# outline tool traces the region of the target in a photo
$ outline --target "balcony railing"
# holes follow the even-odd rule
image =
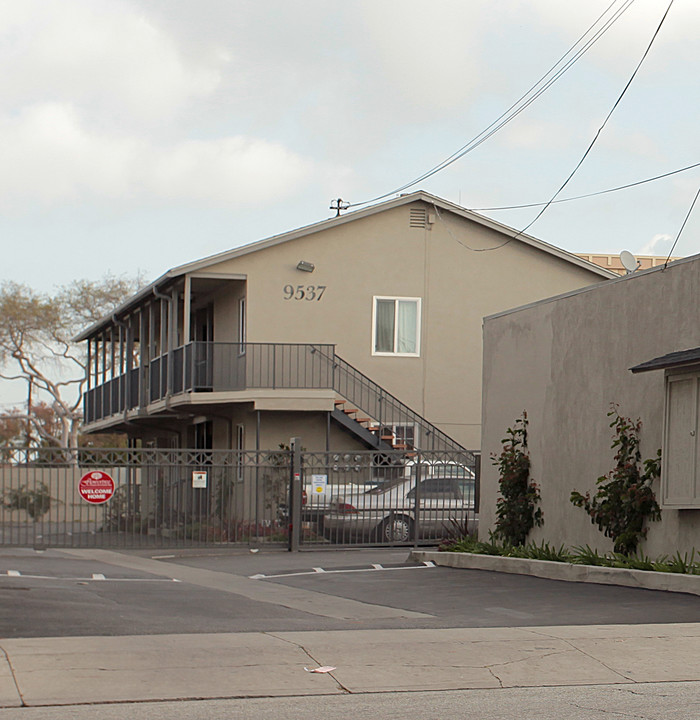
[[[133,368],[129,371],[89,390],[85,395],[85,420],[89,423],[164,399],[167,395],[177,395],[188,392],[214,392],[253,389],[333,388],[333,363],[328,360],[335,357],[334,346],[329,344],[293,344],[193,342],[153,359],[142,368]]]
[[[334,344],[294,344],[193,342],[153,359],[144,368],[133,368],[127,373],[89,390],[85,395],[85,422],[90,423],[175,395],[191,392],[215,392],[251,389],[332,389],[380,426],[410,426],[414,428],[416,446],[425,449],[465,450],[459,444],[364,374],[336,355]]]

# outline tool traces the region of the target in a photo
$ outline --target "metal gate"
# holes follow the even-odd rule
[[[59,547],[185,547],[243,544],[253,547],[276,544],[293,548],[337,544],[414,544],[475,530],[478,506],[478,469],[475,456],[465,452],[391,452],[313,453],[301,451],[299,441],[292,450],[238,451],[154,449],[40,448],[0,450],[0,546]],[[113,494],[90,494],[89,486],[107,478],[113,482]]]

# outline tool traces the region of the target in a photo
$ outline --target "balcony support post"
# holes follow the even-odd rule
[[[183,345],[189,344],[191,339],[190,335],[191,315],[191,276],[186,274],[184,280],[183,316]]]

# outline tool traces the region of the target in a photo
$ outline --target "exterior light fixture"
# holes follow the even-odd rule
[[[297,263],[296,269],[301,271],[308,272],[313,272],[316,266],[312,263],[307,261],[302,260]]]

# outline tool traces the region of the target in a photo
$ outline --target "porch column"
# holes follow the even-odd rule
[[[191,278],[189,275],[185,275],[184,281],[183,320],[183,344],[186,345],[190,342],[191,306]]]

